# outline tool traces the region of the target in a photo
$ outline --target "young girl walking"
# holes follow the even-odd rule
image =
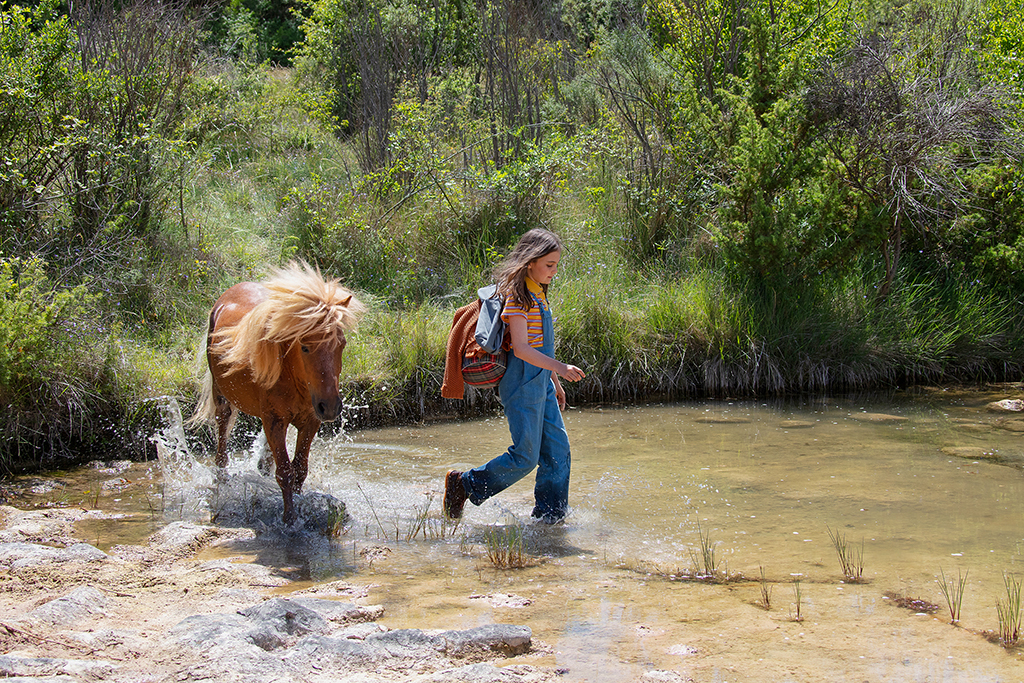
[[[506,452],[481,466],[465,472],[453,470],[447,473],[445,481],[444,512],[450,518],[461,517],[466,500],[478,505],[524,477],[536,467],[535,502],[532,517],[550,525],[562,521],[568,512],[568,490],[570,471],[570,446],[561,413],[567,399],[559,378],[577,382],[586,376],[580,368],[560,362],[553,357],[554,347],[552,316],[546,297],[548,286],[556,274],[563,246],[556,235],[544,229],[533,229],[523,235],[513,250],[495,270],[496,283],[506,302],[502,315],[512,342],[506,371],[499,384],[499,396],[509,422],[512,444]]]

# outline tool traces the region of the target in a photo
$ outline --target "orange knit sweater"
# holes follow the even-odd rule
[[[475,332],[480,310],[480,299],[460,308],[455,312],[452,327],[447,341],[445,369],[441,393],[443,398],[458,399],[464,399],[464,384],[462,376],[462,364],[463,358],[470,343],[476,346],[475,337]]]

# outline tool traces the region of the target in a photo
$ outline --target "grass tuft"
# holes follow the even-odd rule
[[[484,531],[484,543],[489,561],[494,567],[502,569],[517,569],[527,566],[525,551],[525,527],[518,519],[510,518],[507,523],[488,526]]]
[[[1022,585],[1024,579],[1017,578],[1009,574],[1004,574],[1004,583],[1006,594],[1006,601],[1001,600],[997,601],[997,612],[999,624],[999,638],[1004,647],[1013,647],[1019,642],[1021,634],[1022,613],[1021,608]]]
[[[845,535],[837,530],[834,532],[830,527],[826,526],[830,538],[839,560],[846,581],[850,583],[863,583],[863,539],[859,549],[850,546],[847,541]]]
[[[958,568],[958,575],[956,581],[947,581],[942,570],[940,568],[941,581],[939,581],[939,586],[945,600],[951,619],[950,623],[955,625],[960,621],[961,607],[967,579],[969,571],[962,573]]]

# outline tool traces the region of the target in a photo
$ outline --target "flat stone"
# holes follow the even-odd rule
[[[1024,433],[1024,418],[1019,418],[1009,419],[1005,418],[997,421],[995,426],[1005,430],[1017,433]]]
[[[909,421],[908,417],[882,413],[873,413],[864,412],[860,413],[852,413],[848,416],[854,420],[863,422],[884,424],[889,423],[904,423]]]
[[[91,562],[101,560],[108,557],[106,553],[88,544],[81,543],[73,545],[67,548],[59,548],[29,543],[16,542],[12,543],[0,543],[0,565],[7,565],[13,570],[44,564],[59,564],[69,562]]]
[[[940,449],[942,453],[949,456],[972,460],[995,460],[999,458],[995,453],[979,447],[963,446],[959,447],[944,447]]]
[[[41,657],[22,657],[15,655],[0,655],[0,679],[6,683],[20,679],[38,682],[46,680],[76,680],[74,676],[82,676],[92,680],[101,680],[108,677],[118,668],[116,664],[103,660],[83,660]]]
[[[67,626],[84,619],[105,613],[108,601],[105,595],[97,589],[90,586],[80,586],[72,591],[67,595],[48,602],[33,610],[30,614],[34,618],[57,625]]]

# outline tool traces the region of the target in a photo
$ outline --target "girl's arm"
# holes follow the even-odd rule
[[[540,368],[551,370],[569,381],[579,381],[585,377],[585,373],[578,367],[563,363],[542,353],[529,345],[528,341],[526,317],[521,315],[513,315],[508,318],[508,326],[511,337],[511,344],[516,356],[525,362]],[[556,381],[556,390],[559,385]]]

